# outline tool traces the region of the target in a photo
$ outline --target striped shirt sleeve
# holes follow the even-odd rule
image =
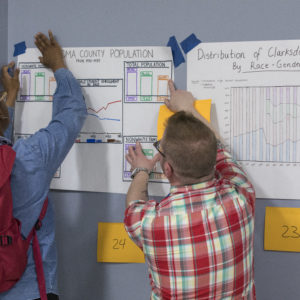
[[[250,202],[255,202],[255,192],[253,187],[245,172],[244,171],[237,161],[234,160],[229,152],[223,147],[219,147],[218,149],[216,163],[216,178],[224,183],[228,183],[235,186],[242,194],[245,194],[246,198],[250,200]]]
[[[155,211],[157,203],[153,200],[143,201],[145,200],[136,200],[138,201],[131,202],[130,206],[126,209],[125,214],[124,222],[125,228],[128,234],[133,241],[142,249],[143,249],[142,237],[141,226],[143,218],[147,215],[151,214],[155,214]]]

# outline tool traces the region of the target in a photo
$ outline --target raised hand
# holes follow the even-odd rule
[[[57,69],[62,68],[66,68],[64,61],[63,53],[61,47],[55,39],[52,32],[49,29],[48,33],[49,35],[49,39],[47,36],[40,32],[35,35],[35,44],[40,51],[42,55],[43,56],[39,57],[41,63],[52,70],[54,73]]]
[[[12,60],[8,65],[3,66],[1,70],[1,81],[5,91],[7,94],[6,101],[6,105],[9,106],[14,106],[17,95],[20,85],[19,78],[19,74],[20,70],[18,69],[14,69],[15,64]],[[12,75],[10,75],[9,69],[12,70]]]
[[[183,111],[191,112],[195,109],[193,105],[195,100],[196,100],[193,95],[189,92],[184,90],[176,90],[174,84],[172,80],[169,80],[168,84],[170,92],[170,99],[166,98],[164,102],[169,109],[174,112]]]

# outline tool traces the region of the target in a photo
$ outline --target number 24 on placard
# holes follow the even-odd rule
[[[292,226],[283,225],[282,224],[283,232],[281,236],[284,238],[300,238],[300,233],[298,231],[298,227],[296,226]]]
[[[113,247],[111,247],[115,250],[117,250],[124,249],[126,240],[126,238],[122,239],[113,239]]]

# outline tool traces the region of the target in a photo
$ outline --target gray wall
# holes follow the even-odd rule
[[[225,0],[111,0],[107,1],[93,0],[8,0],[8,59],[12,59],[12,50],[15,43],[25,40],[29,47],[33,47],[33,35],[38,31],[46,32],[51,27],[63,47],[84,46],[155,46],[165,45],[171,35],[176,35],[179,42],[193,32],[204,42],[291,39],[300,39],[300,20],[298,16],[300,9],[300,2],[296,0]],[[121,222],[123,218],[125,195],[98,193],[87,193],[52,191],[51,196],[54,202],[56,213],[59,262],[59,283],[62,300],[100,299],[107,300],[149,300],[149,289],[146,267],[141,264],[96,264],[97,223],[101,221],[108,222]],[[263,251],[263,234],[265,206],[291,206],[300,207],[300,201],[276,200],[266,200],[258,199],[256,204],[255,273],[258,299],[267,300],[300,300],[300,257],[299,253],[267,252]],[[175,82],[179,88],[186,88],[186,63],[175,70]],[[0,15],[3,15],[2,9],[7,1],[0,0]],[[0,30],[0,38],[5,37],[5,30]],[[6,56],[0,52],[0,61],[5,60]]]
[[[0,49],[0,66],[7,63],[8,53],[8,0],[0,0]],[[0,83],[0,89],[2,88],[1,81]]]

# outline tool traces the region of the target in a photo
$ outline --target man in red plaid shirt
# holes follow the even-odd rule
[[[146,158],[139,143],[130,148],[126,158],[131,165],[133,178],[126,200],[127,208],[124,221],[126,230],[135,243],[143,250],[148,267],[152,290],[151,299],[218,299],[251,300],[256,299],[255,292],[253,266],[254,210],[255,200],[255,192],[245,173],[220,142],[220,137],[194,108],[193,104],[195,99],[190,92],[175,89],[172,81],[169,81],[171,100],[165,100],[167,107],[176,113],[169,119],[162,140],[154,143],[159,153],[150,161]],[[171,185],[170,194],[159,203],[153,200],[148,200],[147,185],[151,171],[158,160]]]

